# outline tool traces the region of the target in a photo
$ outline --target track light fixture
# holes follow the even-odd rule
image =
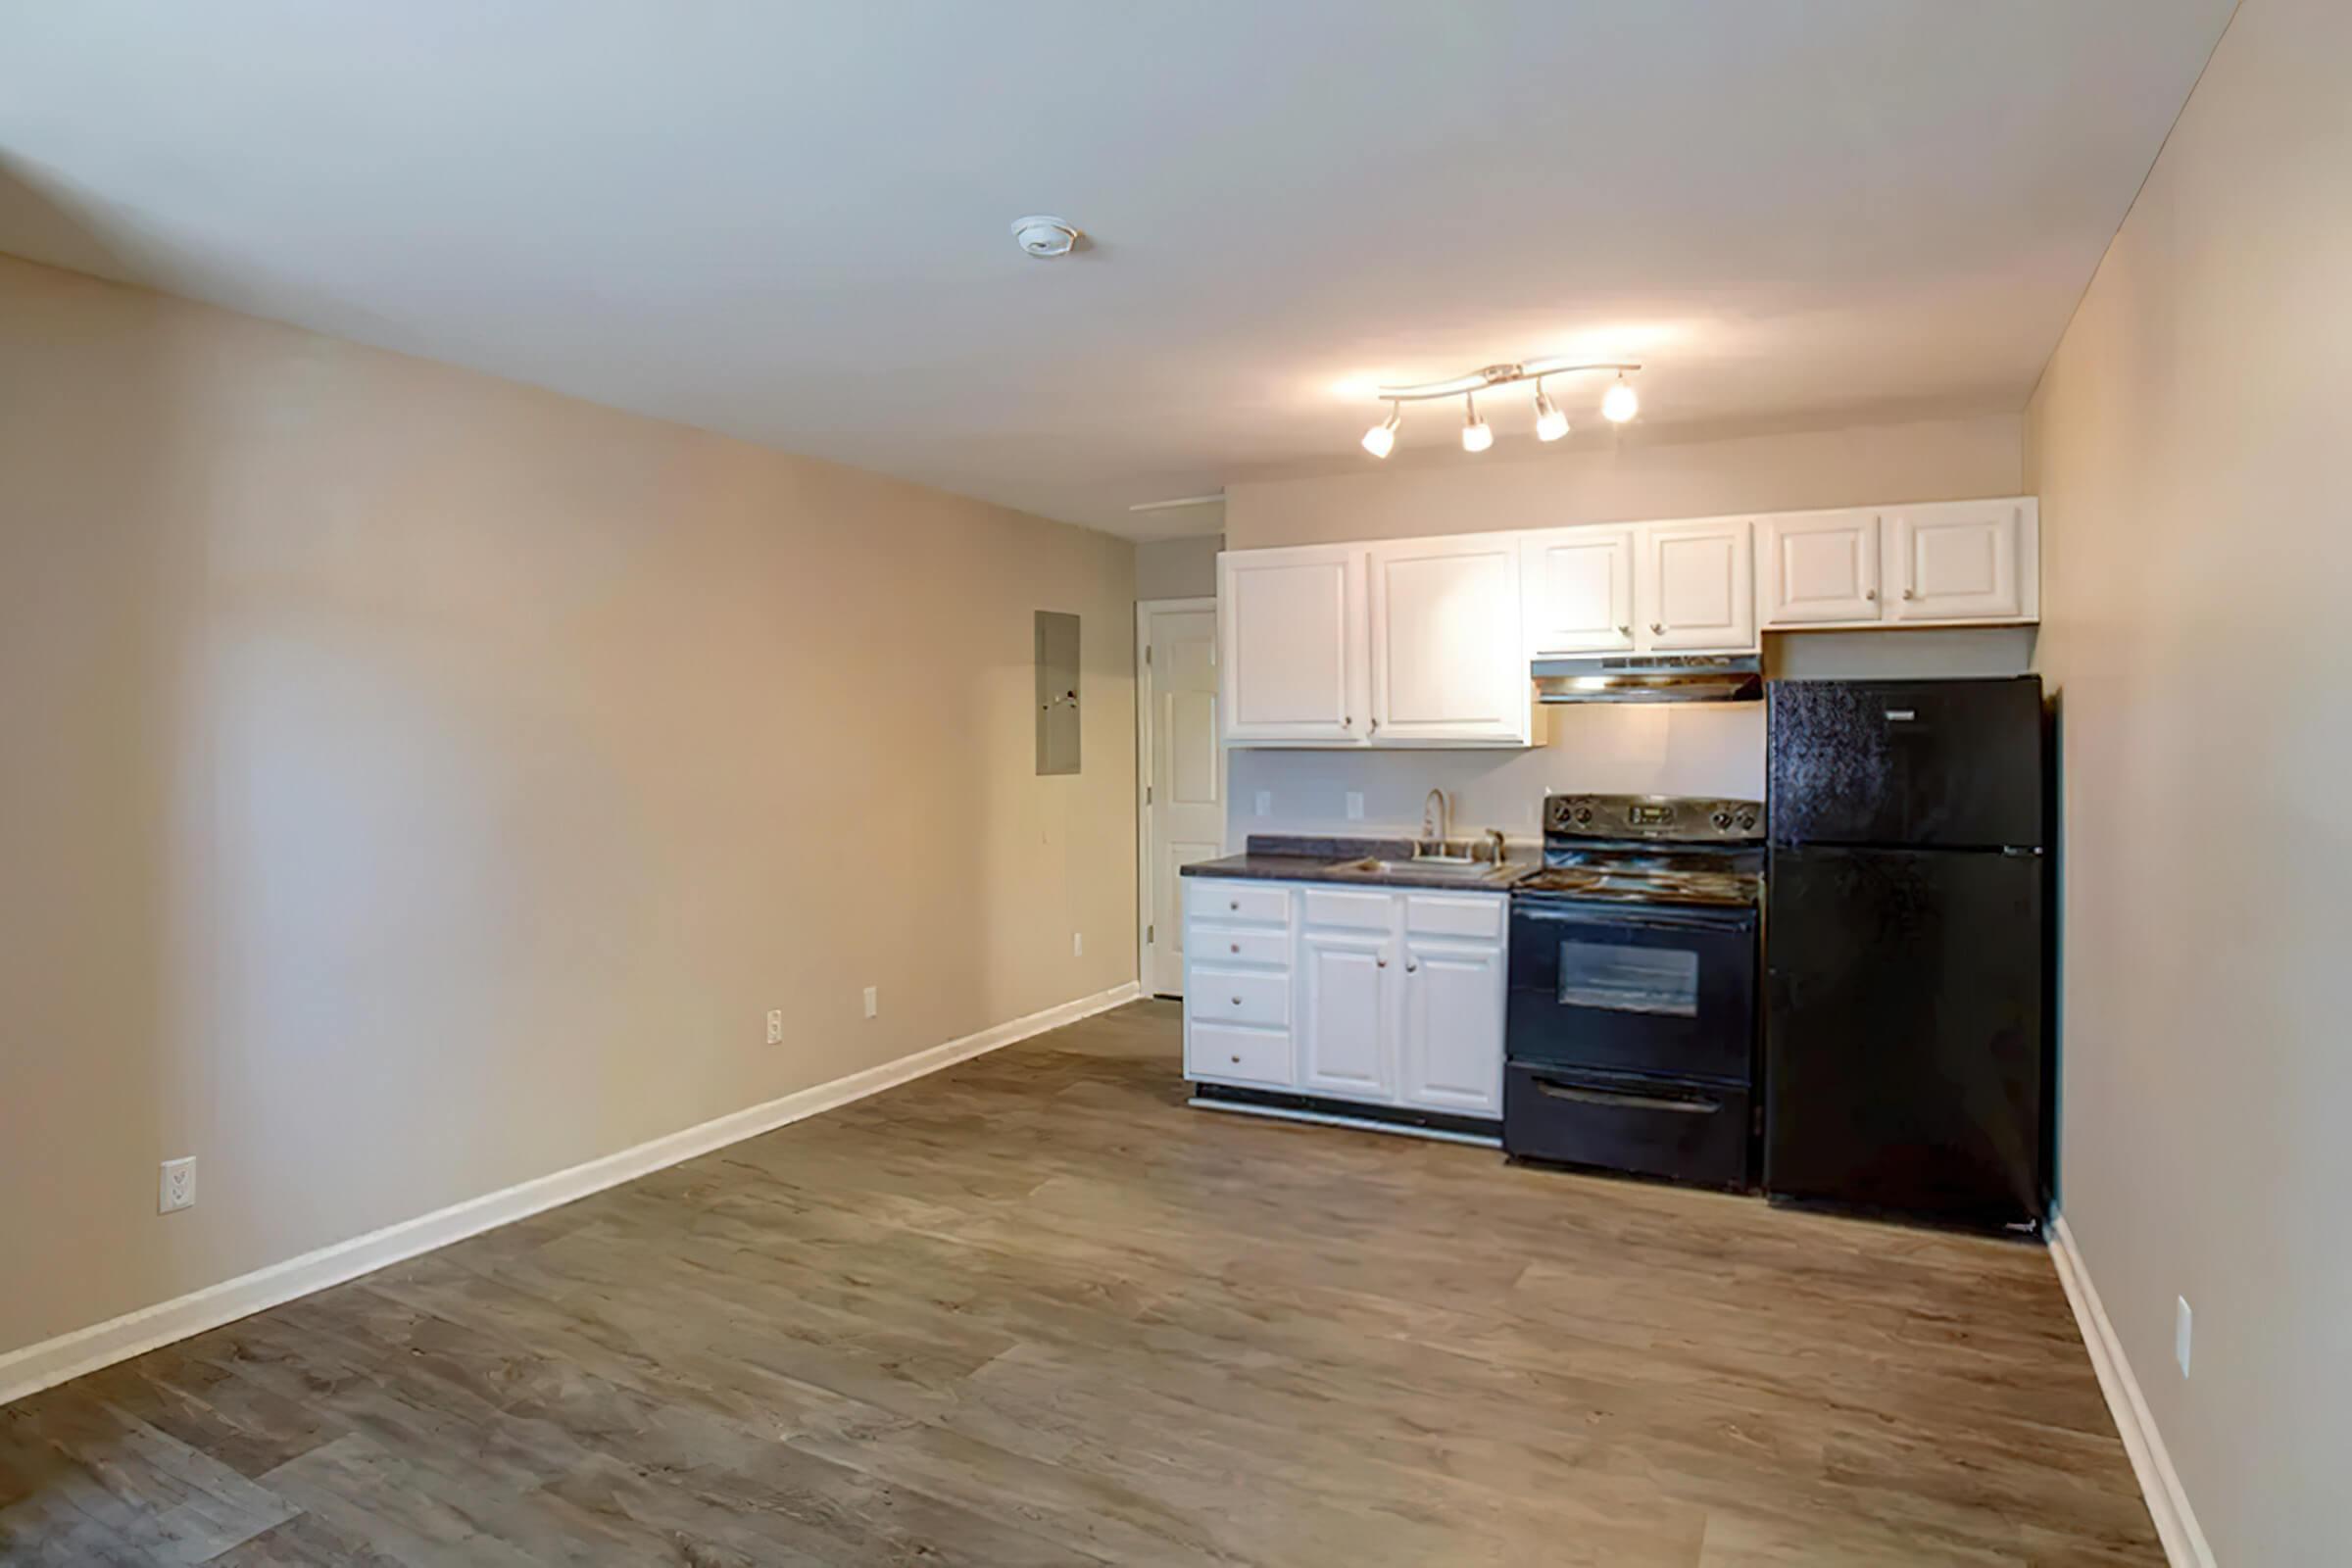
[[[1536,416],[1535,429],[1539,440],[1548,443],[1561,438],[1569,432],[1570,424],[1565,415],[1552,402],[1543,388],[1542,377],[1538,377],[1534,406]]]
[[[1536,433],[1541,441],[1553,442],[1569,434],[1569,420],[1543,387],[1546,376],[1604,370],[1618,373],[1602,400],[1600,413],[1610,421],[1621,424],[1637,416],[1640,399],[1625,375],[1642,370],[1640,362],[1591,362],[1556,359],[1489,366],[1473,373],[1441,382],[1376,388],[1376,395],[1392,405],[1387,420],[1367,430],[1360,443],[1374,458],[1386,458],[1394,449],[1403,402],[1464,396],[1467,414],[1461,436],[1464,449],[1475,454],[1492,448],[1494,433],[1475,410],[1476,392],[1527,380],[1536,382],[1534,405]]]
[[[1484,452],[1492,446],[1494,438],[1492,429],[1477,413],[1473,394],[1465,393],[1466,418],[1461,434],[1461,443],[1464,450],[1471,453]]]
[[[1613,422],[1622,423],[1634,418],[1639,411],[1640,404],[1637,392],[1621,375],[1609,388],[1602,399],[1601,410],[1603,416]]]

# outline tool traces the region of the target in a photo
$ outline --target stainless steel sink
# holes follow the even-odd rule
[[[1392,875],[1401,873],[1441,877],[1450,880],[1475,881],[1493,880],[1515,872],[1519,868],[1506,862],[1430,858],[1396,859],[1365,858],[1340,863],[1335,869],[1369,874]]]

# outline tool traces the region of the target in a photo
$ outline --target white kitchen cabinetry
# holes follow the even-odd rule
[[[1219,558],[1221,690],[1229,744],[1321,746],[1526,746],[1532,735],[1532,698],[1521,632],[1520,553],[1516,536],[1487,535],[1363,545],[1226,553]]]
[[[1193,1080],[1491,1119],[1500,1114],[1506,965],[1507,895],[1193,878],[1187,888],[1186,1073]],[[1291,940],[1280,964],[1262,937],[1279,931]]]
[[[1758,649],[1753,582],[1751,524],[1747,517],[1648,524],[1640,529],[1641,552],[1636,572],[1638,644],[1643,652],[1747,653]]]
[[[1520,548],[1515,535],[1490,535],[1378,544],[1369,551],[1372,742],[1382,744],[1482,741],[1524,745],[1530,737],[1531,685],[1520,630]]]
[[[2030,497],[1990,501],[1861,509],[1767,516],[1758,522],[1758,602],[1764,629],[1853,628],[1923,624],[1994,624],[2038,620],[2038,504]]]
[[[1621,526],[1590,526],[1550,530],[1527,535],[1523,547],[1524,618],[1529,656],[1539,658],[1632,651],[1636,647],[1634,594],[1635,529]]]
[[[2028,499],[1921,506],[1888,510],[1889,552],[1893,566],[1890,600],[1891,618],[1904,622],[2007,620],[2038,618],[2037,505]]]
[[[1758,523],[1758,589],[1763,626],[1780,627],[1875,621],[1881,618],[1880,515],[1876,511],[1850,510],[1764,517]]]
[[[1338,546],[1220,554],[1218,603],[1220,688],[1228,742],[1289,742],[1355,743],[1367,736],[1370,718],[1364,551],[1361,547]]]

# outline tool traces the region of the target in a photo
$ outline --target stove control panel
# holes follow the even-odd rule
[[[1765,816],[1762,802],[1682,797],[1573,794],[1548,796],[1544,808],[1544,828],[1547,836],[1623,840],[1658,840],[1691,842],[1751,842],[1763,839]]]

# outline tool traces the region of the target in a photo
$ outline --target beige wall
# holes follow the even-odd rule
[[[2013,414],[1701,441],[1677,441],[1670,430],[1632,429],[1618,445],[1593,444],[1552,454],[1527,440],[1507,455],[1501,446],[1480,457],[1416,453],[1332,476],[1231,482],[1226,487],[1226,545],[1231,549],[1674,517],[2019,494],[2021,418]]]
[[[2352,845],[2343,814],[2352,755],[2346,594],[2352,587],[2352,490],[2345,481],[2352,371],[2352,9],[2335,0],[2245,0],[2062,341],[2029,412],[2030,481],[2043,500],[2045,592],[2039,662],[2060,701],[2063,770],[2063,1211],[2218,1560],[2232,1565],[2352,1561],[2344,1481],[2352,1455],[2352,1009],[2345,981]],[[2191,1378],[2173,1363],[2175,1298],[2184,1295],[2196,1313]]]
[[[1719,440],[1653,444],[1638,433],[1617,449],[1373,466],[1347,475],[1228,483],[1226,546],[1235,549],[1579,523],[2017,494],[2021,488],[2021,416],[1995,416]],[[1238,749],[1232,753],[1227,844],[1237,849],[1250,834],[1376,830],[1417,823],[1425,791],[1438,786],[1455,797],[1459,824],[1535,838],[1546,790],[1762,797],[1765,718],[1761,705],[1563,708],[1539,715],[1539,746],[1526,752],[1321,752]],[[1772,673],[1856,676],[2022,670],[2032,643],[2029,631],[1820,633],[1767,639]],[[1364,795],[1364,817],[1353,822],[1344,814],[1348,793]]]
[[[1134,978],[1132,545],[923,489],[222,313],[0,259],[0,1352]],[[1033,776],[1030,615],[1041,607],[1083,616],[1086,722],[1080,777]],[[156,1215],[157,1162],[199,1156],[199,1206]],[[762,1044],[766,1008],[785,1009],[787,1044]],[[880,1018],[861,1018],[864,985],[880,986]]]
[[[1216,557],[1222,546],[1222,535],[1212,533],[1142,543],[1137,548],[1137,598],[1141,600],[1204,597],[1216,595]]]

